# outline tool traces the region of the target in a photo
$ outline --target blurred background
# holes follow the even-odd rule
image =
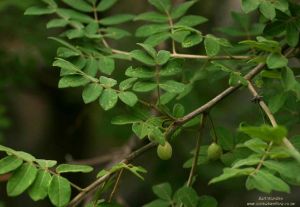
[[[51,65],[56,53],[58,45],[47,37],[57,35],[60,31],[53,29],[47,30],[45,25],[52,16],[23,16],[25,9],[35,4],[38,0],[0,0],[0,143],[16,149],[28,152],[39,158],[52,159],[57,160],[61,163],[76,160],[83,160],[95,157],[102,162],[96,166],[96,172],[106,166],[106,162],[114,156],[119,157],[115,152],[128,142],[131,133],[130,126],[115,126],[110,124],[110,119],[122,110],[120,105],[117,110],[105,112],[100,108],[97,102],[85,105],[81,98],[81,89],[57,89],[59,71]],[[174,156],[169,162],[160,161],[153,149],[140,157],[134,164],[140,164],[148,170],[143,182],[127,172],[121,182],[118,198],[127,206],[134,207],[139,207],[155,198],[151,190],[152,185],[167,181],[171,183],[174,190],[178,189],[186,181],[189,170],[182,168],[183,163],[190,157],[189,153],[194,146],[196,133],[193,131],[184,133],[173,142]],[[246,202],[257,200],[257,195],[265,195],[253,191],[247,192],[244,187],[244,179],[237,179],[208,187],[207,182],[214,176],[220,174],[222,167],[221,162],[216,162],[209,165],[204,165],[199,171],[199,181],[195,187],[201,195],[205,194],[215,196],[221,207],[241,207],[246,206]],[[245,121],[258,124],[262,117],[252,111],[258,111],[258,107],[254,104],[249,103],[250,97],[247,91],[240,91],[231,96],[213,110],[212,115],[215,125],[225,127],[234,132],[240,122]],[[205,16],[211,21],[200,28],[204,33],[219,33],[211,28],[226,26],[232,23],[230,11],[240,11],[240,0],[235,0],[211,0],[198,2],[188,13]],[[188,110],[192,110],[211,98],[228,85],[226,80],[221,79],[212,85],[207,79],[197,83],[195,92],[185,98],[182,102],[188,105]],[[5,177],[0,178],[0,207],[45,207],[50,206],[48,201],[32,202],[27,194],[14,198],[6,197],[5,186]],[[144,0],[126,0],[120,2],[108,12],[115,13],[121,12],[137,14],[152,9]],[[135,48],[133,37],[128,37],[117,43],[112,43],[116,48],[129,50]],[[71,178],[82,187],[93,181],[94,175],[75,175]],[[273,194],[282,196],[287,200],[300,202],[296,196],[300,192],[295,190],[290,194]],[[201,68],[202,62],[194,61],[187,66],[194,70]],[[117,70],[124,71],[129,63],[120,61],[117,66]],[[134,33],[138,25],[131,23],[123,26]],[[198,47],[184,51],[190,53],[204,54]],[[209,129],[204,136],[209,137]]]

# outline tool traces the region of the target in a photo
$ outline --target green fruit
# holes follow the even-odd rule
[[[214,141],[213,143],[209,145],[207,152],[207,158],[210,160],[216,160],[220,158],[223,152],[221,146],[217,144]]]
[[[167,160],[171,158],[172,156],[172,146],[168,143],[170,142],[165,142],[165,144],[163,145],[159,145],[157,148],[157,154],[159,158],[163,160]]]

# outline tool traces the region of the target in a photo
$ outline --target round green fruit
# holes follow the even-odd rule
[[[216,160],[220,158],[223,152],[221,146],[217,144],[214,141],[213,143],[209,145],[207,152],[207,158],[210,160]]]
[[[165,142],[165,144],[163,145],[159,145],[157,148],[157,154],[159,158],[163,160],[167,160],[171,158],[172,156],[172,146],[168,143],[170,142]]]

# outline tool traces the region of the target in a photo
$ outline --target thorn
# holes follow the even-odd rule
[[[251,102],[255,103],[259,103],[259,101],[261,101],[263,97],[264,96],[257,95],[255,96],[251,99]]]

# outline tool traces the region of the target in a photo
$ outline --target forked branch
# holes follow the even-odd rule
[[[273,127],[275,127],[278,125],[276,120],[274,116],[271,111],[267,105],[263,100],[262,98],[259,98],[259,102],[258,102],[260,106],[269,119]],[[286,137],[285,138],[284,136],[283,141],[284,146],[288,148],[292,156],[299,162],[300,162],[300,154]],[[251,82],[252,81],[248,81],[248,88],[251,93],[254,97],[259,97],[259,95],[255,88]]]

